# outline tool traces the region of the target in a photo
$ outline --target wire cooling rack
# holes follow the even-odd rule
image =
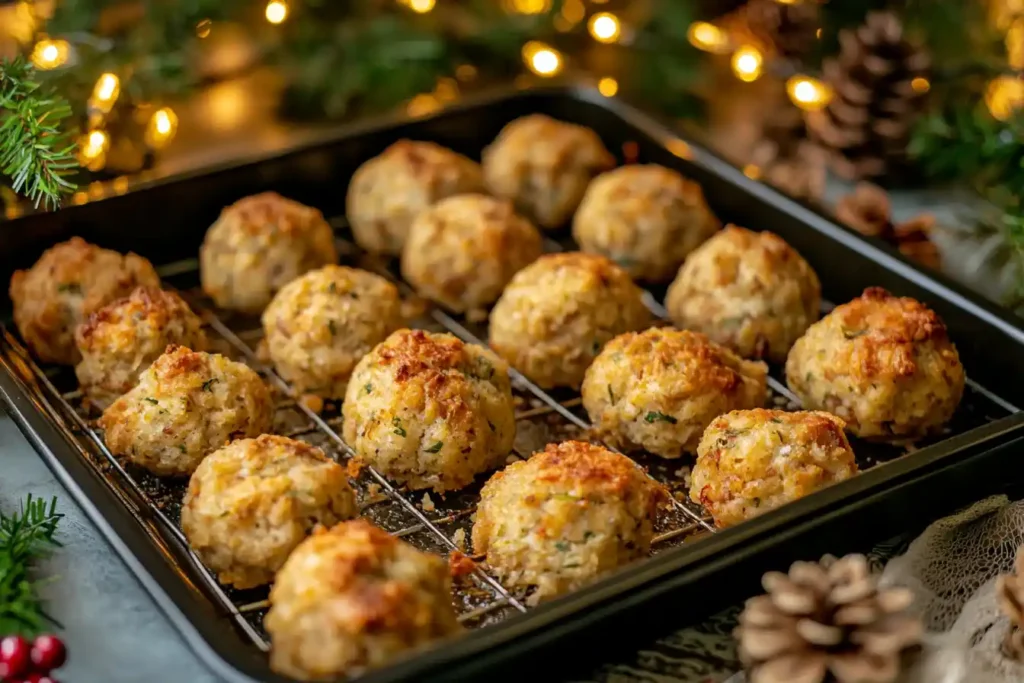
[[[258,649],[269,650],[269,642],[261,624],[267,608],[266,588],[241,591],[221,586],[190,549],[180,527],[180,506],[187,482],[159,478],[114,458],[82,401],[72,371],[56,368],[42,371],[9,333],[5,333],[58,405],[73,432],[79,436],[81,450],[131,508],[139,500],[150,507],[159,528],[147,528],[158,543],[173,542],[188,561],[187,576],[200,584]],[[285,382],[260,358],[262,331],[258,319],[217,310],[197,288],[197,262],[191,259],[160,269],[167,285],[180,291],[206,324],[213,350],[250,365],[262,376],[275,395],[274,432],[311,443],[346,465],[354,454],[339,434],[341,423],[340,405],[328,401],[320,412],[294,396]],[[449,557],[453,551],[472,552],[467,546],[481,482],[445,496],[400,490],[371,467],[363,467],[353,482],[364,518],[425,551]],[[516,405],[517,436],[510,459],[525,458],[548,443],[574,438],[597,442],[577,392],[544,391],[514,370],[510,371]],[[632,456],[672,492],[672,506],[657,520],[653,554],[715,532],[704,510],[688,500],[690,459],[668,460],[641,454]],[[467,575],[457,580],[453,600],[462,624],[477,628],[530,608],[529,592],[504,587],[480,560]],[[969,379],[963,402],[945,434],[932,440],[936,442],[1016,412],[1016,407]],[[424,302],[410,324],[415,328],[450,332],[468,342],[485,345],[486,321],[467,320]],[[343,218],[332,222],[339,231],[339,249],[343,261],[382,274],[395,281],[408,301],[416,301],[410,288],[399,278],[396,263],[363,253],[348,237]],[[906,454],[911,447],[852,441],[861,470]],[[800,404],[780,379],[779,368],[771,368],[768,406],[793,410]],[[649,291],[644,297],[655,316],[665,319],[665,310]],[[563,250],[562,245],[548,241],[548,251]]]

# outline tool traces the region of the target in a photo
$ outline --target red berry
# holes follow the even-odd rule
[[[34,669],[43,673],[47,673],[62,666],[66,660],[66,650],[64,644],[58,637],[51,635],[41,635],[36,638],[32,644],[30,655]]]
[[[20,636],[8,636],[0,640],[0,679],[13,678],[20,676],[28,670],[30,657],[28,643]]]

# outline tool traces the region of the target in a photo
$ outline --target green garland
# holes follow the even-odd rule
[[[49,549],[60,545],[55,536],[58,525],[63,515],[56,511],[56,497],[48,503],[28,495],[18,513],[6,515],[0,511],[0,636],[15,634],[31,637],[46,631],[47,624],[56,623],[44,610],[37,589],[38,583],[32,579],[31,571],[36,562],[46,554]]]

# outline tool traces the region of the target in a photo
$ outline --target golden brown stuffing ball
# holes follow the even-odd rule
[[[731,410],[761,407],[766,399],[767,366],[762,362],[745,360],[699,333],[654,327],[642,333],[630,333],[619,336],[607,344],[587,371],[582,388],[583,404],[596,427],[608,443],[623,449],[648,451],[666,458],[676,458],[695,452],[704,429],[718,416]]]
[[[104,409],[135,385],[143,371],[171,345],[182,345],[198,351],[205,350],[207,342],[201,320],[177,294],[150,287],[138,287],[128,297],[111,303],[90,315],[87,321],[77,328],[75,340],[82,359],[76,367],[76,373],[83,392],[94,406]]]
[[[883,440],[913,439],[937,432],[955,413],[964,389],[965,374],[955,347],[948,337],[944,323],[935,312],[914,299],[893,296],[882,288],[868,288],[860,297],[838,307],[808,329],[791,349],[786,366],[787,383],[807,409],[825,410],[842,418],[851,433],[861,437]]]
[[[184,347],[171,346],[142,373],[136,386],[113,403],[99,420],[107,445],[112,452],[159,475],[190,475],[204,457],[233,438],[258,436],[272,427],[273,406],[270,394],[259,375],[247,366],[219,355],[193,351]]]
[[[526,460],[515,462],[491,477],[483,488],[472,533],[473,551],[486,556],[487,565],[510,586],[537,586],[533,599],[543,599],[571,591],[611,570],[647,554],[654,534],[653,523],[660,506],[668,499],[665,490],[630,459],[596,445],[575,441],[549,445]]]
[[[515,436],[514,406],[506,363],[485,348],[465,343],[451,335],[404,329],[396,332],[361,359],[352,376],[343,405],[345,439],[361,459],[389,479],[414,489],[429,488],[441,492],[458,489],[470,484],[476,475],[496,468],[506,460]]]
[[[181,511],[181,527],[191,547],[209,569],[217,574],[220,582],[241,589],[250,588],[271,582],[290,554],[317,524],[329,525],[358,516],[358,505],[344,468],[329,458],[319,449],[301,441],[281,436],[264,434],[258,437],[236,440],[208,455],[199,465],[190,480]]]
[[[625,166],[600,175],[589,186],[573,222],[573,236],[583,251],[605,255],[627,270],[634,278],[657,282],[667,281],[673,277],[687,255],[717,231],[721,225],[707,205],[699,185],[668,168],[652,164]]]
[[[23,340],[35,356],[42,362],[74,365],[81,359],[74,337],[75,329],[91,314],[107,304],[128,295],[138,286],[160,287],[159,277],[149,261],[132,253],[125,255],[93,245],[77,236],[45,251],[32,268],[15,272],[11,280],[9,293],[13,304],[14,321]]]
[[[360,519],[339,524],[330,529],[318,528],[295,549],[278,574],[270,595],[271,607],[263,623],[272,640],[271,666],[278,673],[301,680],[336,680],[388,664],[407,651],[421,648],[436,640],[461,633],[451,602],[451,579],[447,563],[439,557],[421,551]]]
[[[589,128],[556,120],[542,114],[532,114],[508,123],[494,142],[483,151],[483,172],[489,191],[496,196],[512,200],[519,211],[543,228],[554,229],[566,224],[578,207],[591,180],[598,174],[615,166],[615,159],[606,149],[597,134]]]
[[[347,216],[357,243],[372,252],[394,255],[400,254],[412,223],[422,211],[442,199],[459,194],[481,192],[484,188],[480,165],[460,154],[434,143],[406,140],[400,140],[389,147],[381,154],[361,165],[352,178],[347,195]]]
[[[713,517],[718,527],[727,527],[762,514],[830,485],[850,478],[859,472],[854,455],[844,433],[842,420],[826,412],[789,412],[778,410],[755,409],[733,411],[714,420],[703,434],[691,480],[690,498],[703,506]]]
[[[468,194],[444,199],[420,214],[413,223],[403,251],[401,265],[403,276],[424,296],[440,303],[457,312],[486,307],[495,302],[513,275],[542,254],[542,237],[535,227],[515,213],[509,202],[477,194]]]
[[[781,238],[770,232],[755,232],[730,225],[710,239],[688,257],[668,291],[665,304],[670,317],[678,326],[702,332],[717,342],[728,346],[747,358],[763,358],[782,363],[794,343],[819,316],[821,287],[817,275],[806,261]]]
[[[202,289],[219,307],[254,314],[263,310],[276,292],[293,279],[315,268],[338,261],[332,229],[319,211],[271,192],[245,197],[225,209],[207,232],[200,251]]]
[[[625,271],[603,256],[574,252],[545,255],[515,275],[492,311],[490,319],[490,345],[514,367],[543,388],[564,386],[578,389],[587,368],[605,344],[619,334],[643,329],[651,323],[651,314],[642,301],[642,293]]]
[[[397,288],[382,277],[365,271],[341,266],[331,265],[305,274],[283,287],[264,312],[262,318],[268,352],[278,373],[300,394],[312,394],[327,398],[343,398],[351,374],[357,362],[377,344],[402,325],[401,302]]]

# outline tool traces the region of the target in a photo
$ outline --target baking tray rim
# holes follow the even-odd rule
[[[872,469],[851,480],[788,505],[738,527],[721,531],[695,545],[672,549],[608,577],[584,589],[422,653],[359,678],[367,683],[401,680],[501,646],[514,646],[516,640],[538,643],[589,618],[588,609],[617,609],[634,600],[647,601],[673,586],[679,586],[731,560],[733,555],[754,552],[750,544],[764,545],[781,536],[806,533],[819,524],[825,513],[842,515],[855,508],[858,497],[883,495],[903,481],[915,480],[948,463],[949,457],[966,457],[966,453],[1007,444],[1024,432],[1024,413],[1016,413],[941,442],[923,452]],[[370,132],[427,120],[458,110],[470,110],[517,97],[540,95],[565,96],[601,106],[672,151],[670,143],[686,145],[688,161],[704,166],[746,192],[766,202],[921,287],[940,296],[1024,344],[1024,332],[987,303],[916,270],[883,249],[769,187],[752,180],[730,164],[657,123],[656,119],[622,102],[607,98],[588,86],[557,86],[524,90],[501,90],[466,98],[428,117],[397,116],[350,124],[285,151],[248,158],[139,184],[138,190],[279,159]],[[68,471],[53,445],[63,440],[64,458],[83,460],[71,431],[62,424],[55,408],[39,401],[47,392],[20,381],[3,342],[0,355],[0,393],[17,424],[69,492],[104,535],[189,644],[212,670],[230,680],[256,681],[239,669],[206,639],[129,548],[117,530]],[[138,528],[133,530],[152,546],[153,540],[140,517],[123,503],[107,481],[96,472],[101,489]],[[645,597],[630,594],[642,590]]]

